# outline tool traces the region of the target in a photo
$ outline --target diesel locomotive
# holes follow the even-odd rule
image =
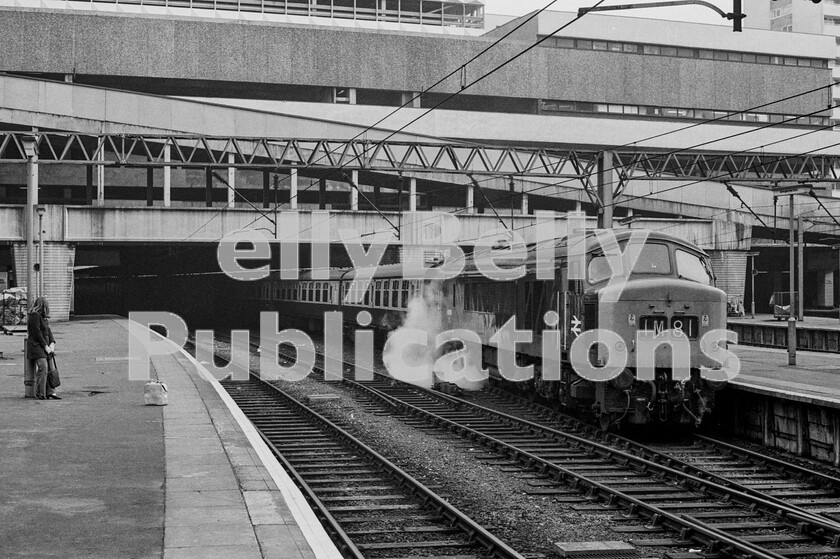
[[[531,332],[527,340],[515,344],[516,365],[534,371],[530,379],[516,385],[547,402],[597,419],[605,429],[626,424],[698,425],[714,404],[715,392],[725,385],[727,364],[726,335],[726,295],[714,286],[715,280],[707,253],[691,243],[660,232],[644,231],[643,242],[633,246],[639,230],[618,230],[610,235],[619,251],[612,255],[595,232],[586,233],[575,250],[565,238],[555,242],[552,279],[537,273],[538,252],[531,246],[522,262],[524,274],[509,281],[492,280],[479,273],[471,256],[457,277],[439,280],[404,279],[402,265],[381,266],[372,271],[368,288],[361,291],[353,281],[360,272],[354,269],[331,269],[327,279],[314,279],[312,273],[304,270],[294,282],[274,276],[249,286],[247,298],[255,310],[276,311],[297,321],[291,325],[317,330],[327,311],[343,311],[347,330],[359,329],[358,311],[370,312],[370,327],[378,333],[380,343],[407,320],[409,309],[420,307],[435,319],[439,331],[458,328],[476,333],[480,339],[481,366],[502,380],[500,347],[493,339],[504,327]],[[626,271],[619,282],[615,281],[615,254],[624,259]],[[581,372],[581,358],[589,371],[610,371],[608,378],[595,378]],[[606,336],[590,336],[595,332],[606,332]]]

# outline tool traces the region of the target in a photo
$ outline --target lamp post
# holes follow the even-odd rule
[[[789,306],[788,329],[788,361],[791,366],[796,365],[796,319],[794,314],[795,304],[795,257],[794,253],[795,247],[794,216],[794,194],[790,194],[789,199],[789,267],[790,272],[789,277]]]
[[[27,160],[27,202],[25,210],[25,223],[27,243],[27,257],[26,261],[27,271],[27,296],[28,310],[32,309],[34,302],[33,293],[34,287],[33,283],[34,241],[34,208],[38,204],[37,151],[37,138],[33,135],[26,135],[21,138],[22,149]]]
[[[44,297],[44,282],[43,278],[44,268],[44,255],[43,232],[43,217],[45,213],[45,207],[40,205],[36,209],[38,217],[38,240],[39,244],[38,251],[38,262],[37,266],[38,276],[38,297]]]
[[[760,254],[757,252],[748,252],[747,255],[750,259],[751,293],[751,318],[755,320],[755,306],[754,279],[756,275],[764,272],[757,272],[755,269],[755,262],[754,257]]]
[[[795,300],[796,279],[795,270],[795,245],[796,241],[795,232],[794,199],[795,194],[806,194],[812,190],[813,185],[804,183],[774,187],[773,192],[780,196],[789,195],[789,211],[788,215],[789,225],[789,306],[788,329],[788,364],[792,366],[796,365],[796,315],[798,314],[795,310],[798,306]]]

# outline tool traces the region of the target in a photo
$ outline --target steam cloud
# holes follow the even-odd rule
[[[407,304],[407,312],[401,326],[390,334],[383,350],[383,362],[391,375],[398,379],[426,388],[433,387],[436,375],[442,381],[452,383],[465,390],[480,390],[484,385],[488,376],[481,371],[481,349],[479,344],[460,344],[456,349],[450,344],[438,348],[436,341],[437,335],[446,330],[442,313],[442,294],[440,284],[433,282],[425,285],[421,293],[416,294]]]

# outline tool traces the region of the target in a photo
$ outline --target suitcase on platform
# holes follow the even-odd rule
[[[168,392],[166,384],[162,382],[154,380],[151,380],[144,385],[144,393],[145,405],[151,405],[162,406],[168,404]]]

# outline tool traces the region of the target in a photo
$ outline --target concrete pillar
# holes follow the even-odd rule
[[[614,172],[612,162],[612,152],[606,151],[601,154],[598,160],[597,168],[598,194],[601,204],[598,215],[598,228],[612,228],[613,224],[613,188]]]
[[[417,179],[412,176],[409,180],[409,211],[417,211]]]
[[[528,215],[529,211],[529,203],[528,194],[526,193],[522,193],[521,204],[521,211],[522,215]]]
[[[227,172],[227,180],[228,184],[227,193],[227,197],[228,207],[233,208],[235,207],[235,167],[228,167]],[[232,165],[235,161],[235,155],[232,153],[228,153],[228,163]]]
[[[290,169],[290,205],[291,209],[296,210],[298,207],[298,170],[295,168]]]
[[[474,194],[474,187],[471,183],[466,186],[467,189],[466,194],[466,205],[465,205],[467,213],[471,214],[475,213]]]
[[[352,183],[350,193],[350,210],[355,211],[359,210],[359,192],[360,186],[358,180],[358,170],[351,170],[351,181]]]
[[[823,307],[832,307],[834,304],[834,270],[818,270],[817,293],[817,305]]]
[[[581,201],[576,201],[575,204],[575,212],[581,212],[582,210],[582,205]]]
[[[171,207],[171,168],[168,164],[163,167],[163,203],[165,207]],[[167,163],[171,162],[171,152],[170,145],[168,144],[164,146],[164,162]]]
[[[104,165],[95,165],[96,185],[96,206],[104,206],[105,194],[105,169]]]

